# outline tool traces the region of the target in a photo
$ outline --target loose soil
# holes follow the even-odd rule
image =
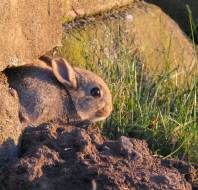
[[[194,176],[194,168],[180,161],[168,160],[161,160],[158,156],[154,156],[148,148],[144,140],[131,139],[123,136],[116,140],[109,140],[102,136],[99,129],[94,126],[89,127],[85,129],[79,127],[67,126],[62,126],[55,124],[45,124],[38,127],[30,127],[25,130],[21,138],[21,146],[19,155],[19,159],[9,166],[5,172],[0,177],[2,185],[7,190],[14,190],[18,189],[23,190],[86,190],[125,190],[140,189],[149,190],[153,189],[174,190],[188,190],[192,189],[192,183]]]

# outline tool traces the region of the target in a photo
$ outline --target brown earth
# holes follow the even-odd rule
[[[0,71],[4,70],[7,66],[17,66],[21,65],[25,63],[31,62],[39,57],[56,46],[60,45],[60,43],[62,32],[62,17],[61,0],[32,0],[28,1],[24,0],[16,0],[12,1],[4,0],[0,0],[0,47],[1,51],[0,56]]]
[[[148,190],[152,189],[175,190],[188,190],[192,189],[192,185],[194,169],[190,166],[180,161],[162,160],[159,157],[152,155],[145,142],[140,140],[132,139],[123,136],[116,140],[108,140],[101,135],[99,129],[92,126],[87,129],[69,126],[63,126],[52,124],[46,124],[36,128],[32,127],[26,129],[22,137],[19,161],[10,166],[9,170],[0,176],[2,186],[7,190],[14,190],[18,189],[23,190],[63,190],[67,189],[72,190],[122,190],[141,189]]]

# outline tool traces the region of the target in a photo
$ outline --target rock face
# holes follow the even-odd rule
[[[3,161],[7,161],[7,159],[11,158],[16,157],[16,153],[17,149],[16,146],[18,143],[19,138],[22,132],[22,129],[19,120],[18,115],[19,107],[17,94],[12,91],[8,89],[8,84],[7,84],[5,76],[2,75],[4,74],[0,74],[0,165],[1,165]]]
[[[96,63],[108,60],[113,63],[117,59],[116,57],[120,52],[122,50],[128,52],[127,55],[132,55],[136,54],[144,65],[145,66],[146,74],[152,77],[158,76],[164,73],[171,73],[172,81],[176,84],[186,84],[193,78],[193,74],[197,73],[197,56],[192,44],[179,27],[179,26],[166,15],[157,7],[143,2],[134,3],[130,8],[122,9],[122,11],[95,18],[94,16],[87,21],[82,19],[74,24],[65,25],[65,32],[63,42],[63,46],[59,51],[58,55],[66,57],[71,62],[86,65],[87,62],[92,63]],[[122,59],[123,65],[127,60]],[[129,60],[128,56],[125,58]]]
[[[91,127],[87,130],[70,126],[60,126],[52,124],[36,127],[38,128],[27,128],[22,137],[21,152],[19,160],[9,168],[9,172],[6,172],[1,175],[1,179],[5,178],[4,187],[7,190],[13,190],[17,189],[24,190],[62,190],[66,189],[79,190],[95,189],[102,190],[114,190],[132,189],[179,190],[192,190],[191,185],[184,177],[186,171],[190,177],[192,170],[186,168],[187,164],[182,171],[182,163],[180,163],[180,171],[170,165],[170,161],[162,161],[158,158],[153,156],[147,147],[147,144],[143,141],[128,138],[123,136],[119,139],[115,141],[111,141],[106,139],[102,136],[97,128]]]
[[[78,17],[86,16],[95,14],[115,8],[121,7],[129,4],[135,1],[133,0],[84,0],[80,1],[76,0],[62,0],[63,10],[63,21],[66,22],[70,21]]]
[[[192,13],[193,18],[193,22],[194,20],[196,27],[198,23],[198,11],[197,13],[198,5],[198,1],[196,0],[157,0],[145,0],[148,2],[153,3],[157,5],[166,13],[178,23],[185,32],[191,33],[189,15],[189,13],[187,9],[187,5],[188,5]]]
[[[13,0],[15,1],[2,0],[0,3],[0,47],[1,51],[0,56],[0,72],[4,69],[9,66],[16,66],[21,65],[25,63],[30,62],[36,59],[47,51],[60,44],[62,28],[62,22],[61,1],[59,0],[40,0],[42,1],[34,0],[27,1],[23,0]]]

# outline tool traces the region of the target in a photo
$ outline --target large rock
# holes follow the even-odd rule
[[[20,136],[22,132],[22,128],[20,123],[19,120],[19,103],[17,94],[12,90],[8,88],[8,83],[7,85],[6,79],[4,75],[0,73],[0,167],[3,162],[8,161],[8,159],[15,157],[17,152],[17,146],[19,139]]]
[[[68,25],[65,25],[65,32],[63,42],[63,47],[58,51],[58,55],[64,56],[71,62],[75,64],[81,64],[85,65],[88,63],[100,63],[104,61],[109,61],[113,63],[118,60],[119,55],[123,52],[126,52],[120,61],[124,64],[131,59],[129,55],[134,56],[135,53],[145,66],[146,74],[153,77],[166,73],[171,73],[172,81],[176,84],[187,84],[193,77],[193,75],[197,73],[197,56],[192,44],[176,23],[172,20],[157,7],[143,2],[139,2],[126,9],[122,9],[122,11],[95,18],[91,18],[87,21],[82,19],[76,23],[72,23]]]
[[[0,56],[0,72],[4,69],[9,66],[16,66],[24,64],[26,62],[30,62],[42,55],[47,51],[60,44],[62,28],[62,23],[61,0],[32,0],[28,1],[24,0],[2,0],[0,3],[0,47],[1,51]]]
[[[180,25],[183,30],[189,33],[191,33],[190,23],[189,16],[190,16],[187,8],[187,4],[189,6],[191,13],[192,11],[193,20],[196,26],[197,26],[198,22],[198,1],[196,0],[145,0],[148,2],[153,3],[159,6],[165,12],[170,16]]]
[[[63,8],[63,18],[64,22],[67,22],[72,20],[77,17],[87,16],[90,15],[100,13],[100,12],[109,10],[113,8],[117,8],[123,6],[125,6],[135,1],[133,0],[80,0],[82,1],[74,0],[62,0]]]

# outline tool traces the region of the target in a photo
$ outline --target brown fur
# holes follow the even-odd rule
[[[54,62],[57,68],[53,66],[53,69],[30,65],[24,66],[7,70],[6,74],[8,77],[10,86],[15,89],[18,93],[20,101],[20,112],[21,120],[37,125],[46,122],[53,120],[60,120],[66,123],[73,121],[90,121],[92,122],[104,119],[109,116],[112,110],[112,105],[111,94],[105,82],[97,75],[89,71],[77,68],[73,68],[63,59],[55,59]],[[99,98],[95,98],[90,95],[90,89],[95,86],[98,86],[101,90],[102,96]],[[67,77],[68,75],[68,80],[65,80],[61,75],[64,69]],[[58,69],[63,60],[65,64],[65,68]],[[75,81],[77,86],[73,89],[72,85]]]

